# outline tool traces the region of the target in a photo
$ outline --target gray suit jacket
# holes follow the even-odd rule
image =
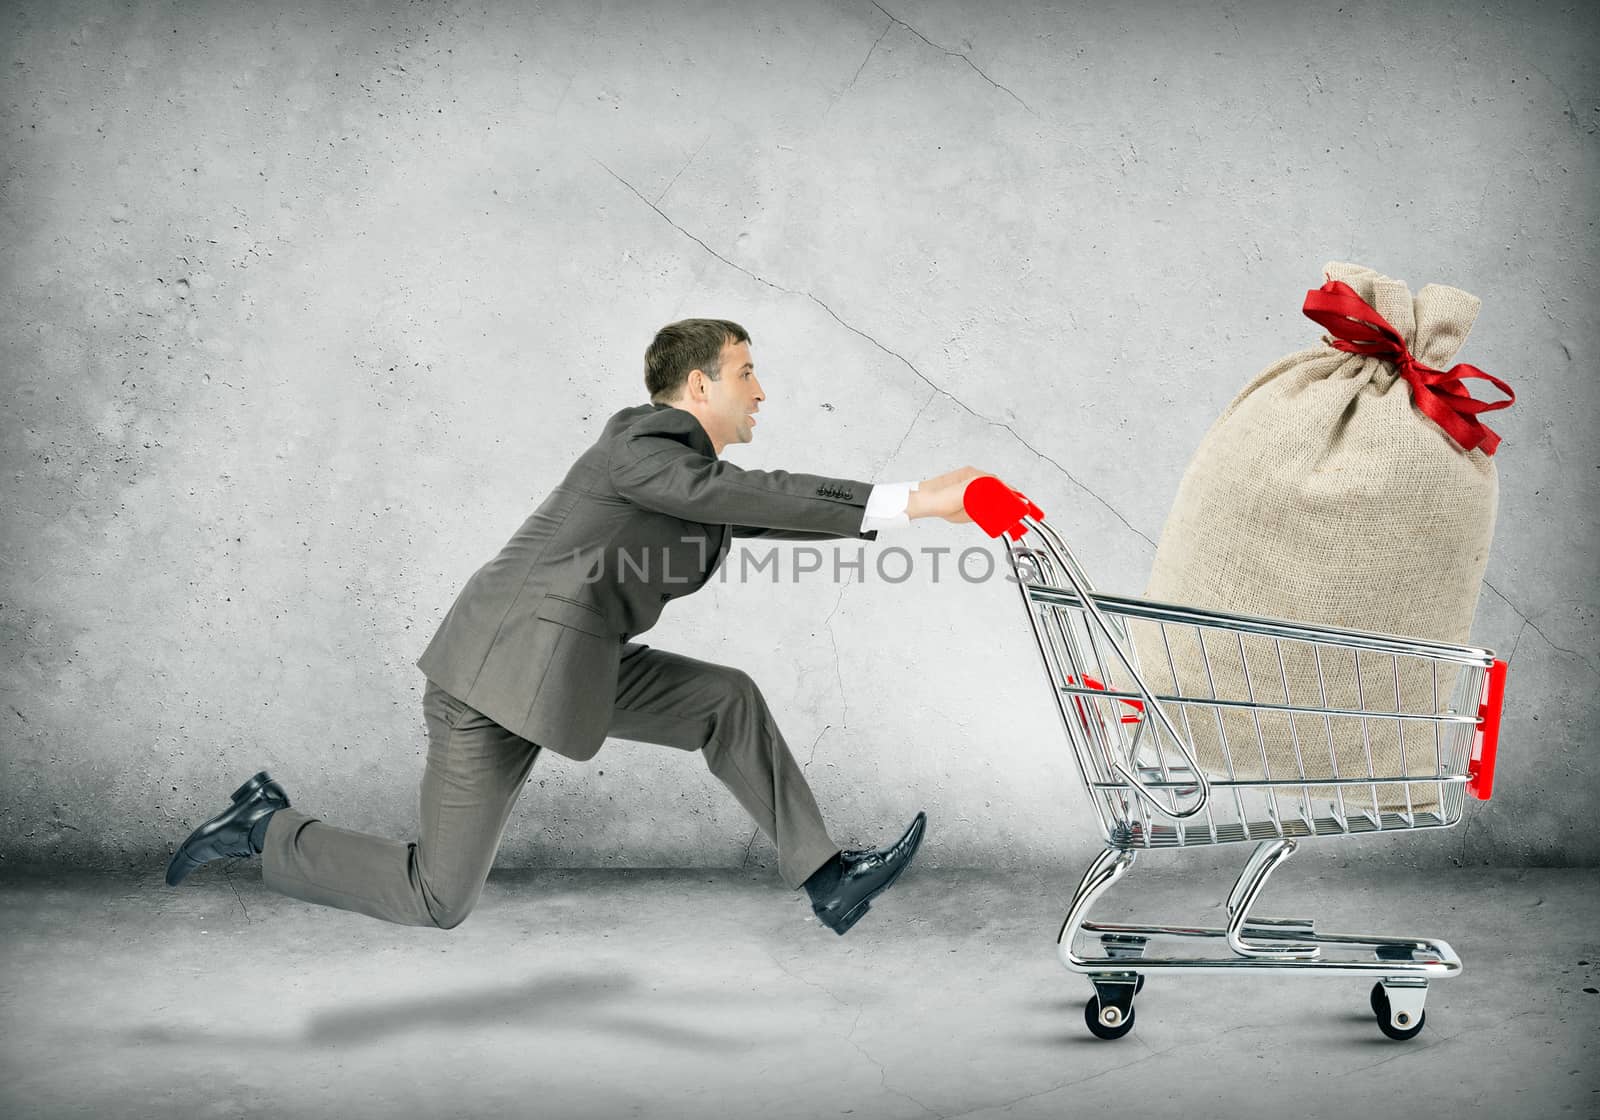
[[[581,761],[595,755],[607,735],[624,641],[653,627],[665,603],[702,588],[721,563],[734,536],[779,539],[876,539],[876,531],[859,531],[871,483],[802,473],[744,470],[717,457],[710,438],[692,413],[667,405],[646,404],[621,410],[608,420],[601,435],[500,551],[468,580],[416,665],[436,684],[507,729],[547,749]]]

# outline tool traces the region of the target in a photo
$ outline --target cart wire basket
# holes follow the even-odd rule
[[[1459,973],[1461,960],[1445,941],[1431,938],[1323,933],[1309,920],[1259,917],[1252,910],[1270,875],[1305,838],[1450,827],[1461,821],[1466,797],[1490,798],[1507,665],[1488,650],[1097,593],[1039,507],[993,476],[971,481],[963,495],[967,514],[991,536],[1009,536],[1008,557],[1076,764],[1104,830],[1105,848],[1084,872],[1058,936],[1058,956],[1069,970],[1086,975],[1095,989],[1085,1008],[1086,1026],[1097,1038],[1120,1038],[1134,1026],[1134,1001],[1146,975],[1261,968],[1371,978],[1370,1008],[1385,1036],[1404,1041],[1422,1031],[1428,982]],[[1141,926],[1088,922],[1089,909],[1130,869],[1141,850],[1246,842],[1256,845],[1228,895],[1225,927]]]

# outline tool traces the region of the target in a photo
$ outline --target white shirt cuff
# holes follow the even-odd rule
[[[920,485],[914,482],[876,483],[870,491],[860,531],[900,528],[909,526],[910,520],[908,514],[909,494]]]

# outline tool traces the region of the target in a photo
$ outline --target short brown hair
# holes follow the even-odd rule
[[[648,348],[645,357],[645,384],[653,403],[666,403],[679,395],[690,371],[699,368],[713,380],[720,380],[720,356],[724,345],[752,341],[742,326],[729,320],[696,318],[678,321],[661,328]]]

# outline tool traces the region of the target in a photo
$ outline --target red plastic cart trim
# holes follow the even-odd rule
[[[1493,661],[1488,671],[1483,699],[1478,712],[1479,726],[1471,758],[1469,762],[1467,791],[1476,798],[1487,802],[1492,796],[1494,775],[1508,663],[1498,660]]]
[[[1035,504],[994,476],[980,476],[969,483],[963,492],[963,506],[968,515],[992,538],[1006,532],[1014,539],[1020,539],[1025,531],[1021,524],[1023,516],[1030,516],[1036,520],[1043,520],[1044,514]]]
[[[1143,717],[1144,706],[1142,701],[1119,698],[1120,702],[1133,708],[1140,714],[1135,715],[1125,714],[1120,717],[1120,723],[1138,723]],[[1086,735],[1090,734],[1088,712],[1081,696],[1074,696],[1073,701]],[[1095,679],[1085,676],[1083,680],[1084,685],[1094,689],[1105,690],[1106,686]],[[1075,683],[1075,678],[1069,674],[1066,679],[1068,685]]]

